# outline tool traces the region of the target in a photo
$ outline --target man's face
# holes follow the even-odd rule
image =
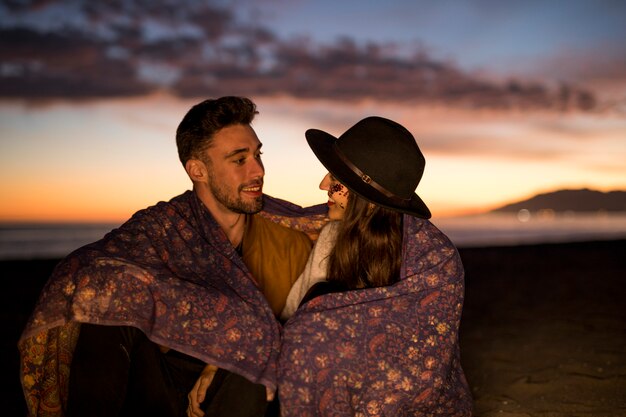
[[[252,128],[248,125],[234,125],[223,128],[214,135],[211,146],[206,150],[203,158],[208,171],[208,186],[215,201],[224,208],[237,213],[254,214],[263,208],[262,195],[264,168],[261,159],[261,143]]]
[[[331,220],[339,220],[343,219],[348,202],[349,191],[347,188],[334,178],[332,174],[327,173],[320,184],[319,188],[328,192],[328,204],[329,210],[328,215]]]

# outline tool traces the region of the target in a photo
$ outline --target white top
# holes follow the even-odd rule
[[[320,234],[310,254],[305,268],[291,288],[287,298],[285,306],[280,315],[281,320],[286,320],[293,315],[309,289],[316,283],[325,280],[327,272],[328,258],[335,242],[338,229],[339,221],[332,221],[326,225],[321,229]]]

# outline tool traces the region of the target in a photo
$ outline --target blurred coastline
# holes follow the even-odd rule
[[[525,244],[560,243],[595,240],[610,240],[626,238],[626,212],[597,212],[587,213],[567,212],[559,213],[546,210],[534,214],[523,211],[516,213],[490,213],[467,216],[435,218],[431,221],[446,234],[457,247],[511,246]],[[111,230],[121,224],[109,223],[0,223],[0,260],[62,258],[81,246],[98,240]]]
[[[559,213],[551,210],[544,210],[536,212],[530,212],[526,210],[521,210],[516,213],[491,213],[436,219],[432,222],[446,234],[457,247],[510,246],[549,243],[563,243],[584,241],[626,239],[626,212],[580,212],[568,211]]]

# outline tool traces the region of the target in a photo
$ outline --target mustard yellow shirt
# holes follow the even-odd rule
[[[243,259],[277,317],[284,307],[287,297],[292,286],[304,269],[312,246],[311,242],[305,233],[288,228],[272,222],[258,215],[248,216],[242,244]]]

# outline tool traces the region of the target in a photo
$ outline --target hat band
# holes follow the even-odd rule
[[[383,187],[383,186],[379,184],[353,164],[348,159],[334,141],[332,146],[337,155],[342,162],[351,170],[365,183],[369,185],[393,201],[400,203],[405,203],[411,200],[411,198],[402,198],[397,196]]]

